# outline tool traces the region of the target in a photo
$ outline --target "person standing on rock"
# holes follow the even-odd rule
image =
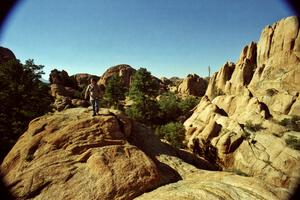
[[[90,101],[93,108],[93,116],[96,116],[98,114],[99,108],[99,104],[101,97],[102,99],[103,93],[99,85],[97,85],[97,80],[95,78],[91,78],[91,84],[88,85],[85,92],[85,99],[87,99],[89,95],[89,97]]]

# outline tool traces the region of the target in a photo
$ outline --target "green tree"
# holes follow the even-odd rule
[[[158,101],[159,109],[159,114],[162,123],[166,123],[171,121],[175,121],[182,113],[180,108],[179,106],[180,102],[180,98],[177,97],[175,93],[171,92],[164,92],[160,97]]]
[[[177,96],[176,95],[175,93],[171,92],[164,92],[160,97],[158,101],[159,109],[159,115],[161,124],[163,124],[167,123],[171,121],[177,121],[179,117],[185,115],[199,103],[199,100],[195,97],[191,96],[183,99]]]
[[[181,123],[177,122],[171,122],[167,124],[157,127],[155,131],[155,134],[161,138],[165,139],[166,140],[171,143],[174,147],[178,148],[182,148],[184,147],[183,142],[185,138],[185,129],[183,125]]]
[[[132,83],[129,90],[129,98],[134,102],[130,107],[126,109],[126,113],[131,117],[137,120],[146,124],[151,124],[155,123],[155,119],[157,115],[158,111],[158,107],[155,99],[159,92],[159,83],[151,74],[151,73],[144,68],[141,68],[135,72],[132,79]]]
[[[42,70],[44,66],[40,65],[35,65],[33,60],[27,60],[24,65],[18,60],[11,60],[0,65],[0,88],[1,86],[0,95],[0,147],[1,152],[0,159],[2,159],[19,137],[26,129],[30,120],[43,114],[46,112],[50,111],[50,105],[53,101],[53,100],[49,93],[49,86],[39,80],[43,72]]]
[[[186,114],[187,113],[191,110],[198,104],[200,100],[196,97],[192,96],[188,96],[190,97],[187,97],[181,100],[179,104],[179,107],[182,113],[182,114]]]
[[[121,79],[118,75],[113,75],[109,80],[105,89],[104,97],[103,102],[106,106],[110,107],[114,107],[116,109],[123,109],[122,106],[121,101],[125,100],[125,97],[126,89],[124,86],[124,84]]]

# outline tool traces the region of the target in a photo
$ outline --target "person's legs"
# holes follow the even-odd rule
[[[91,102],[93,110],[93,116],[95,116],[97,112],[96,111],[96,100],[91,100]]]
[[[99,111],[99,100],[95,100],[95,109],[97,115]]]

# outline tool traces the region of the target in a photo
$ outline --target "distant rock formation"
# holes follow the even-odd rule
[[[206,93],[190,118],[184,124],[187,130],[186,136],[189,148],[197,151],[199,155],[204,155],[212,161],[218,163],[224,169],[239,170],[250,176],[257,177],[272,185],[285,188],[292,191],[299,181],[300,161],[300,151],[293,149],[290,138],[296,143],[300,141],[300,109],[299,96],[300,88],[299,84],[300,76],[300,58],[299,19],[295,17],[288,17],[264,29],[257,44],[252,42],[243,49],[239,59],[236,64],[228,62],[217,72],[211,77]]]
[[[56,110],[60,111],[67,108],[74,107],[85,107],[89,106],[89,103],[85,100],[83,98],[82,94],[89,83],[90,82],[90,78],[93,77],[99,79],[97,76],[88,74],[77,74],[70,76],[69,76],[67,72],[63,70],[61,71],[55,69],[53,70],[52,70],[49,76],[51,90],[51,94],[55,99],[55,101],[53,105]]]
[[[49,80],[51,84],[55,84],[64,86],[69,87],[73,87],[75,86],[73,81],[70,78],[68,74],[65,70],[60,71],[56,69],[52,70],[49,76]]]
[[[111,67],[105,71],[98,82],[99,85],[101,85],[101,84],[105,86],[108,82],[111,76],[112,77],[114,75],[118,75],[120,76],[122,81],[123,81],[125,87],[129,88],[131,80],[132,75],[133,75],[136,70],[130,66],[125,64],[121,64],[119,65],[118,65]]]
[[[178,87],[178,92],[183,95],[184,95],[203,96],[205,93],[207,88],[208,82],[208,81],[202,78],[195,74],[189,74],[181,83]]]
[[[70,76],[70,79],[73,80],[78,88],[85,88],[89,83],[90,85],[90,79],[93,78],[97,79],[98,81],[100,78],[100,77],[93,75],[85,73],[80,73]]]
[[[0,46],[0,64],[7,62],[7,61],[12,59],[16,59],[15,55],[14,54],[10,49],[3,47]]]

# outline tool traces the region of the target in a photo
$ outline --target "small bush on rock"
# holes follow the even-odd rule
[[[262,129],[264,129],[261,124],[254,124],[250,121],[246,121],[245,127],[249,130],[253,132],[256,132]]]
[[[291,148],[296,150],[300,150],[300,138],[297,137],[292,135],[289,135],[285,140],[286,144]]]
[[[185,130],[184,126],[180,123],[176,122],[171,122],[167,124],[157,127],[155,133],[161,138],[165,139],[169,142],[175,147],[178,148],[184,148],[183,141],[185,137]]]
[[[292,116],[291,118],[285,118],[279,122],[279,124],[286,127],[290,130],[295,131],[300,131],[300,118],[296,116]]]

